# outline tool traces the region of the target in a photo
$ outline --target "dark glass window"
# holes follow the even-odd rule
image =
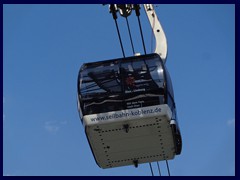
[[[160,62],[158,58],[152,58],[146,57],[144,58],[139,59],[135,59],[128,61],[122,61],[121,64],[121,74],[122,74],[125,93],[129,93],[143,91],[141,92],[156,90],[163,87],[163,81],[164,83],[163,74],[163,70]]]
[[[136,108],[157,105],[165,103],[164,87],[166,83],[164,81],[164,69],[160,57],[156,54],[150,54],[152,55],[147,55],[132,57],[131,58],[102,61],[94,63],[87,63],[81,67],[79,79],[79,87],[81,103],[81,107],[83,115],[101,113],[126,109]]]
[[[87,95],[89,96],[97,94],[112,93],[121,92],[121,88],[119,74],[118,67],[118,63],[116,60],[115,62],[111,62],[101,63],[94,65],[89,65],[84,68],[87,70],[83,70],[81,74],[82,81],[81,90],[82,95]]]
[[[122,109],[121,105],[122,99],[121,94],[122,90],[119,73],[119,65],[118,61],[104,61],[106,62],[101,62],[87,65],[82,69],[81,74],[81,96],[83,103],[84,112],[88,114],[104,112],[112,111]]]
[[[121,72],[124,90],[125,102],[126,108],[135,108],[149,106],[156,105],[163,102],[164,93],[163,88],[164,83],[163,68],[161,64],[161,60],[159,56],[153,55],[155,56],[146,56],[136,57],[136,59],[131,59],[121,62]]]
[[[169,106],[172,111],[173,115],[172,116],[173,119],[176,119],[176,109],[174,99],[174,95],[172,83],[169,73],[166,67],[165,66],[166,71],[166,75],[167,89],[167,101]]]
[[[165,66],[166,74],[166,81],[167,83],[168,91],[172,97],[173,99],[174,97],[174,95],[172,83],[170,75],[166,67]]]

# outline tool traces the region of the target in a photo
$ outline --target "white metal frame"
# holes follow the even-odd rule
[[[143,5],[149,21],[153,31],[155,38],[156,42],[155,53],[159,54],[164,63],[166,62],[167,54],[167,42],[165,34],[160,22],[154,9],[154,6],[151,4],[145,4]]]

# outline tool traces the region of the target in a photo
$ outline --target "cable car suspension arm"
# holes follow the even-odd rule
[[[159,20],[152,4],[144,4],[144,8],[151,26],[155,37],[156,42],[155,53],[159,54],[164,63],[166,62],[167,54],[167,42],[165,34]]]

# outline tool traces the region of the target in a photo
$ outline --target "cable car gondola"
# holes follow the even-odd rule
[[[155,53],[145,55],[101,61],[83,64],[79,71],[78,80],[78,108],[81,120],[84,126],[86,135],[96,162],[102,168],[108,168],[129,165],[137,165],[142,163],[173,159],[175,155],[181,154],[182,144],[180,130],[177,121],[176,109],[172,85],[170,77],[166,67],[158,53]]]

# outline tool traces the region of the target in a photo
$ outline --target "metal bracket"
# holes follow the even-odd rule
[[[132,4],[117,4],[118,9],[119,7],[119,12],[121,16],[125,17],[129,17],[127,16],[131,15],[132,9]]]
[[[160,22],[154,9],[154,8],[153,4],[143,4],[146,14],[150,23],[150,25],[154,34],[156,42],[155,50],[154,52],[160,55],[160,56],[164,63],[166,62],[167,54],[167,42],[166,37]],[[137,16],[141,15],[139,10],[140,8],[139,4],[110,4],[109,6],[110,12],[115,20],[117,19],[117,13],[119,10],[120,15],[124,17],[129,17],[127,16],[131,15],[132,10],[135,10]]]
[[[138,166],[138,160],[133,160],[133,163],[136,169]]]
[[[152,4],[144,4],[144,8],[151,26],[155,37],[156,42],[155,53],[159,54],[164,63],[166,62],[167,54],[167,42],[165,34],[158,18],[155,12],[154,7]]]
[[[124,124],[123,126],[123,130],[124,129],[127,134],[129,130],[129,124]]]
[[[117,18],[116,16],[116,12],[120,11],[119,12],[119,14],[124,17],[126,17],[130,16],[133,8],[133,4],[110,4],[109,7],[110,14],[111,13],[113,14],[115,19]]]

